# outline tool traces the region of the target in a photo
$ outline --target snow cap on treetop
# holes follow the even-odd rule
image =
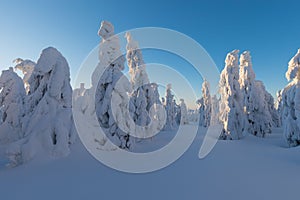
[[[231,51],[231,52],[227,54],[225,61],[226,66],[237,66],[238,64],[238,58],[239,50],[235,50]]]
[[[112,36],[113,34],[114,36],[114,26],[108,21],[103,21],[102,20],[101,25],[98,31],[98,35],[102,37],[104,39],[106,39]]]
[[[171,83],[167,84],[167,90],[168,90],[172,89],[172,85],[170,84]]]
[[[66,62],[65,58],[62,55],[56,48],[52,47],[47,47],[49,48],[45,48],[42,52],[36,66],[35,67],[35,72],[39,74],[44,74],[50,72],[56,64],[56,63],[62,61],[63,59],[65,63]]]
[[[127,47],[126,45],[127,50],[133,50],[138,49],[138,42],[132,39],[131,33],[130,32],[126,32],[125,37],[127,40]]]
[[[300,75],[299,71],[300,65],[300,50],[299,48],[295,56],[289,61],[288,65],[288,69],[286,73],[286,77],[288,81],[296,79],[296,80],[300,80]]]
[[[245,51],[241,54],[240,59],[240,65],[248,66],[252,66],[250,51]]]

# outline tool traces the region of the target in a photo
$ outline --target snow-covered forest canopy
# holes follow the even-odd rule
[[[283,137],[289,147],[300,145],[300,49],[290,61],[287,68],[286,77],[289,82],[286,87],[279,91],[276,103],[273,97],[266,89],[262,81],[257,80],[252,65],[251,55],[249,51],[233,50],[227,54],[224,67],[220,75],[218,94],[211,94],[209,82],[203,76],[202,91],[202,97],[194,103],[199,107],[193,109],[189,108],[183,97],[175,98],[171,83],[166,86],[165,94],[159,94],[160,85],[150,80],[147,73],[147,66],[138,43],[130,33],[126,33],[126,56],[121,55],[121,44],[118,37],[115,33],[113,24],[107,21],[103,21],[98,32],[100,39],[98,63],[91,77],[91,88],[86,88],[83,82],[79,88],[72,88],[70,82],[70,70],[68,62],[58,50],[52,47],[45,48],[37,61],[19,58],[14,60],[15,67],[3,70],[0,79],[0,144],[6,146],[6,155],[10,161],[9,166],[16,166],[29,161],[40,154],[55,157],[67,156],[71,150],[71,145],[75,143],[77,135],[72,112],[72,107],[83,115],[92,126],[96,126],[104,131],[105,135],[100,138],[96,135],[94,140],[102,146],[108,145],[134,152],[134,146],[142,140],[149,140],[150,143],[156,133],[162,131],[176,131],[178,127],[193,124],[207,128],[212,125],[218,124],[223,127],[220,139],[225,140],[237,140],[245,138],[249,133],[262,139],[272,133],[272,127],[283,127]],[[129,66],[129,80],[125,77],[125,63]],[[23,73],[23,78],[16,74],[17,69]],[[91,118],[94,113],[97,117],[97,122]],[[115,148],[103,148],[110,151]]]

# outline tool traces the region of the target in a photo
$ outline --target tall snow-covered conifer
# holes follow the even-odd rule
[[[146,70],[146,66],[144,62],[141,49],[140,49],[137,41],[133,40],[131,35],[128,31],[126,34],[127,44],[126,48],[128,53],[126,54],[129,70],[130,77],[130,81],[133,91],[130,96],[131,97],[130,106],[130,111],[136,126],[135,130],[136,136],[140,138],[145,138],[152,130],[148,125],[150,124],[151,120],[149,115],[150,109],[155,104],[160,104],[159,96],[157,90],[157,85],[151,84],[148,77]],[[153,110],[153,114],[155,114],[155,110]],[[156,125],[160,125],[157,122]],[[155,118],[152,119],[155,120]]]
[[[282,119],[284,134],[285,139],[289,146],[296,146],[300,144],[300,48],[294,57],[289,61],[288,65],[288,69],[286,73],[286,77],[288,81],[292,81],[282,90]]]
[[[1,112],[0,125],[0,143],[10,143],[19,139],[23,137],[22,126],[22,120],[25,113],[24,108],[25,91],[23,82],[21,78],[13,71],[13,67],[8,70],[3,70],[0,79],[0,108]]]
[[[220,120],[223,124],[223,130],[220,139],[241,139],[244,135],[244,114],[241,103],[242,99],[239,82],[239,73],[238,56],[239,50],[235,50],[227,54],[225,62],[225,67],[221,73],[220,77],[219,88],[220,93],[221,97],[220,108]]]
[[[211,118],[210,125],[216,125],[221,123],[219,118],[220,114],[219,115],[220,110],[219,109],[220,99],[215,95],[213,95],[211,99]]]
[[[180,99],[180,108],[181,118],[180,123],[183,124],[188,124],[188,110],[186,105],[184,101],[184,99]]]
[[[167,130],[173,130],[177,127],[176,118],[176,108],[174,102],[174,95],[172,93],[171,88],[172,88],[171,84],[168,84],[166,90],[165,102],[166,116],[167,114],[166,123],[164,129]]]
[[[252,63],[250,53],[249,51],[246,51],[241,54],[240,59],[240,67],[239,78],[240,88],[242,93],[243,99],[242,103],[247,120],[246,121],[245,127],[249,133],[257,136],[264,137],[266,134],[271,132],[272,120],[267,102],[266,101],[266,93],[267,93],[263,84],[261,81],[255,81],[255,74],[252,67]]]
[[[129,82],[122,72],[124,69],[124,65],[125,59],[120,50],[119,38],[114,33],[114,27],[109,21],[102,21],[101,26],[97,34],[102,37],[99,52],[99,61],[97,69],[102,75],[101,77],[97,77],[97,71],[93,74],[92,83],[93,85],[97,85],[95,100],[96,110],[96,114],[101,127],[102,127],[105,132],[107,137],[117,146],[124,149],[129,149],[132,143],[130,136],[130,133],[134,133],[134,123],[127,119],[130,117],[129,112],[129,99],[128,95],[131,91],[131,87]]]
[[[200,116],[199,125],[202,126],[206,127],[210,126],[211,116],[212,107],[211,103],[211,98],[209,84],[207,80],[204,80],[203,84],[202,85],[202,100],[201,100],[199,112]]]

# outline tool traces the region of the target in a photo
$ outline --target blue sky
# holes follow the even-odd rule
[[[42,49],[48,46],[54,46],[66,57],[70,65],[73,80],[81,63],[91,50],[98,44],[100,39],[96,34],[101,20],[110,20],[115,26],[115,32],[120,32],[139,27],[155,26],[169,28],[183,33],[193,38],[203,46],[214,60],[220,70],[222,70],[226,53],[234,49],[250,50],[257,79],[263,80],[268,90],[273,94],[279,89],[283,88],[287,82],[284,76],[289,59],[295,54],[300,45],[299,9],[300,5],[297,1],[241,1],[235,0],[223,1],[219,0],[195,1],[133,1],[129,0],[123,1],[116,1],[112,0],[106,1],[99,0],[95,1],[60,1],[56,0],[48,1],[26,1],[2,0],[0,4],[0,70],[12,65],[11,61],[17,57],[28,58],[36,61]],[[200,96],[201,79],[191,77],[191,81],[199,91],[196,95]],[[151,62],[151,56],[145,55],[145,62]],[[176,67],[180,72],[180,67]]]

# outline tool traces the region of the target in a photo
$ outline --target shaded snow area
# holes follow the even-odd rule
[[[45,200],[64,199],[80,200],[85,199],[176,199],[241,199],[245,200],[264,199],[280,200],[285,199],[295,199],[299,186],[300,147],[288,148],[284,141],[281,129],[273,129],[273,133],[264,139],[249,135],[242,140],[220,140],[210,154],[201,161],[197,156],[206,129],[200,128],[193,144],[181,158],[166,168],[155,172],[144,174],[130,174],[116,171],[105,166],[93,158],[81,144],[79,140],[71,147],[71,154],[67,157],[50,160],[37,159],[23,165],[10,169],[4,166],[7,161],[4,158],[3,147],[0,147],[0,177],[1,199],[5,200],[16,199],[41,199]],[[153,138],[151,142],[145,141],[138,143],[136,148],[159,146],[161,142],[170,140],[174,133],[170,132],[163,132]],[[190,129],[195,125],[183,125]]]

